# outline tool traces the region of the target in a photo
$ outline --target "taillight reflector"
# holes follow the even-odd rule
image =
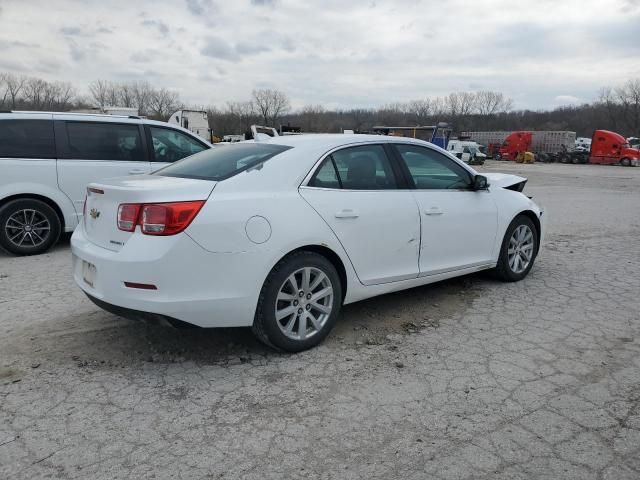
[[[118,227],[120,230],[132,232],[138,224],[141,226],[141,230],[143,234],[162,236],[173,235],[181,232],[188,227],[204,204],[204,200],[200,201],[195,201],[149,204],[121,204],[118,208]]]
[[[131,282],[124,282],[125,286],[129,288],[141,289],[150,290],[157,290],[156,286],[152,284],[147,284]]]

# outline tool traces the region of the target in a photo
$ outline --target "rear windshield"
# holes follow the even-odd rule
[[[213,180],[217,181],[226,179],[255,166],[291,148],[288,146],[250,143],[241,143],[217,146],[188,157],[155,172],[155,175],[174,177]]]

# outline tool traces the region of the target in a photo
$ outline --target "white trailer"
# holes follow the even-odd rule
[[[576,133],[569,131],[530,131],[532,135],[531,151],[535,153],[556,153],[564,150],[571,151],[575,149]],[[502,145],[506,138],[517,131],[486,131],[482,132],[463,132],[459,135],[486,146],[490,144],[495,144]]]
[[[207,113],[205,111],[187,110],[180,110],[172,114],[167,123],[176,124],[188,130],[204,139],[208,142],[212,141],[211,131],[209,126]]]

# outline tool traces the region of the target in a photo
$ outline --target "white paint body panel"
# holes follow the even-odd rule
[[[165,315],[204,327],[249,326],[253,321],[260,291],[271,269],[291,251],[310,246],[330,249],[340,260],[345,270],[346,283],[344,303],[350,303],[381,294],[414,287],[495,266],[499,248],[508,225],[519,212],[529,211],[542,220],[540,209],[523,194],[494,185],[487,191],[424,192],[412,190],[366,192],[317,189],[304,186],[325,155],[335,149],[359,144],[395,142],[429,145],[422,141],[403,138],[359,135],[304,135],[273,138],[267,142],[294,147],[253,168],[215,184],[205,204],[192,223],[183,233],[168,237],[150,237],[137,230],[130,234],[118,251],[111,250],[90,239],[83,224],[73,233],[72,244],[75,281],[88,294],[116,306]],[[181,200],[195,199],[204,193],[180,179],[152,175],[137,177],[134,183],[116,179],[93,184],[110,192],[120,189],[122,202],[135,197],[140,202],[175,202],[177,191]],[[82,280],[81,259],[96,265],[96,280],[92,288]],[[158,290],[138,290],[124,287],[124,281],[157,285]],[[425,222],[424,209],[436,205],[445,213]],[[357,211],[357,218],[336,218],[335,213],[350,209]],[[256,237],[251,239],[247,229],[257,217]],[[518,177],[500,177],[503,185],[518,183]],[[476,174],[470,167],[447,154],[471,173]]]

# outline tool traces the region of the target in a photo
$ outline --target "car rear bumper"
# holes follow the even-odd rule
[[[120,251],[116,252],[98,246],[87,240],[82,223],[74,232],[71,241],[74,278],[77,284],[93,301],[104,309],[125,317],[139,318],[143,315],[181,321],[203,327],[227,327],[252,325],[260,289],[265,278],[258,278],[255,254],[229,254],[208,252],[202,248],[186,234],[163,237],[151,237],[137,233],[132,235]],[[83,261],[93,265],[95,276],[90,284],[85,281]],[[125,282],[152,285],[157,289],[127,288]]]

